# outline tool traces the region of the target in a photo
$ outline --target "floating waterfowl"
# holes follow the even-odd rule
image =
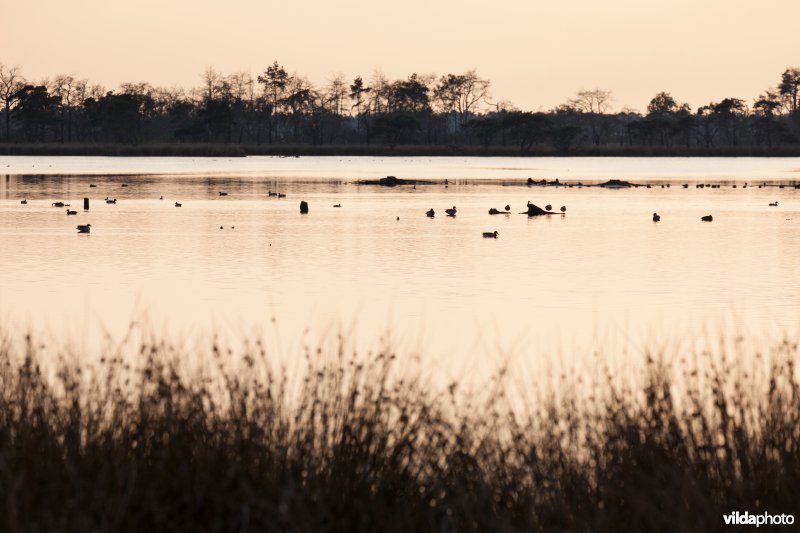
[[[483,232],[482,235],[483,238],[492,238],[496,239],[498,236],[498,232],[496,231],[492,231],[494,232]]]
[[[77,215],[77,211],[75,210],[71,210],[67,209],[66,212],[67,215]]]
[[[652,218],[653,222],[657,222],[660,221],[661,217],[657,213],[653,213]]]
[[[175,202],[175,207],[182,207],[182,204],[178,202]]]
[[[432,208],[426,212],[426,216],[430,218],[432,218],[435,216],[435,212],[433,208]]]
[[[446,209],[445,211],[447,216],[454,217],[456,216],[456,212],[457,212],[456,206],[454,206],[450,209]]]
[[[106,198],[105,200],[106,204],[116,204],[117,200],[118,199],[111,199],[107,197]]]
[[[552,210],[552,205],[548,204],[545,206],[545,210],[549,211]]]
[[[504,209],[505,209],[506,212],[510,212],[510,205],[507,204]]]
[[[95,184],[91,184],[90,185],[89,184],[90,188],[94,188],[98,186]]]
[[[300,213],[303,214],[307,214],[309,211],[309,207],[307,202],[305,201],[301,201],[300,204]]]
[[[23,199],[20,203],[24,205],[26,205],[28,203],[26,199]]]
[[[777,201],[775,202],[769,203],[769,206],[777,207],[778,206],[778,202]]]
[[[701,217],[701,220],[704,221],[709,222],[713,221],[713,216],[711,215],[708,215]]]
[[[64,204],[66,203],[60,201],[58,202],[51,203],[51,206],[56,207],[69,207],[69,204]]]
[[[225,192],[220,191],[219,194],[219,196],[227,196],[228,194],[229,193]]]
[[[278,198],[285,198],[287,194],[279,193],[277,195]]]
[[[162,197],[161,195],[159,199],[162,200],[163,200],[163,194]]]
[[[277,197],[278,195],[278,193],[276,192],[268,191],[268,197]]]
[[[341,208],[341,204],[339,202],[338,204],[334,204],[333,207],[336,208]]]
[[[566,211],[566,206],[561,206],[560,211],[563,213],[567,212]]]
[[[120,186],[124,187],[128,187],[128,184],[124,183]]]
[[[85,225],[80,225],[76,226],[78,233],[90,233],[91,225],[92,224],[87,224]]]

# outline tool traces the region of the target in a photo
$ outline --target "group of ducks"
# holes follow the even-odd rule
[[[707,222],[712,222],[713,220],[713,216],[711,215],[706,215],[701,217],[701,220]],[[661,220],[661,216],[654,212],[652,218],[653,222],[658,222]]]
[[[546,205],[544,211],[529,202],[527,204],[527,211],[521,213],[530,216],[535,216],[541,214],[546,215],[559,214],[552,211],[552,205]],[[510,214],[510,205],[506,205],[503,212],[493,207],[489,209],[488,214],[492,215],[501,214]],[[482,238],[498,238],[499,233],[496,230],[491,232],[482,232]],[[449,209],[445,209],[446,216],[455,217],[457,213],[457,209],[455,205]],[[435,210],[432,208],[425,213],[428,218],[435,218]],[[560,211],[562,215],[566,213],[566,206],[561,206]]]

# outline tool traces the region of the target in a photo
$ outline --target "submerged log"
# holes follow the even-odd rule
[[[546,215],[563,214],[557,212],[545,210],[529,202],[527,206],[527,211],[520,214],[527,214],[529,217]]]

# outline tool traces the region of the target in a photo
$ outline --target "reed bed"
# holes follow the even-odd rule
[[[160,341],[142,343],[131,358],[110,350],[90,365],[83,354],[47,356],[33,340],[14,342],[7,336],[0,343],[0,530],[8,532],[135,531],[577,531],[732,531],[721,515],[736,511],[800,514],[800,391],[797,343],[786,342],[760,353],[719,352],[680,357],[649,354],[632,379],[622,379],[606,366],[581,383],[567,374],[543,389],[501,370],[481,387],[462,391],[457,383],[438,388],[427,383],[420,372],[401,370],[403,357],[386,348],[369,355],[350,354],[344,342],[333,348],[301,352],[303,372],[293,376],[256,342],[237,354],[213,344],[190,370],[186,354]]]

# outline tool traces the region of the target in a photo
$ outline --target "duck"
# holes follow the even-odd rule
[[[432,218],[435,216],[435,212],[433,208],[432,208],[426,212],[426,216],[430,218]]]
[[[69,207],[69,204],[64,204],[66,203],[60,201],[58,202],[51,203],[51,206],[56,207]]]
[[[445,211],[447,215],[447,216],[454,217],[456,216],[456,211],[457,213],[456,206],[454,206],[450,209],[446,209]]]
[[[656,213],[654,212],[652,216],[652,218],[653,222],[657,222],[660,221],[661,217]]]
[[[277,195],[278,198],[285,198],[287,194],[279,193]]]
[[[498,236],[498,232],[496,231],[492,231],[494,232],[483,232],[482,235],[483,238],[492,238],[496,239]]]
[[[709,222],[713,221],[713,216],[711,215],[705,215],[707,216],[702,216],[701,219],[703,221]]]
[[[92,224],[87,224],[85,225],[80,225],[76,226],[78,233],[90,233],[91,225]]]
[[[567,206],[561,206],[560,209],[561,212],[564,213],[565,213],[567,208],[565,207]]]
[[[510,212],[510,205],[507,204],[504,208],[506,212]]]
[[[550,211],[552,210],[552,206],[551,204],[547,204],[545,207],[545,210]]]
[[[229,193],[225,192],[220,191],[219,194],[219,196],[227,196],[228,194]]]
[[[111,199],[107,197],[106,196],[105,202],[108,204],[116,204],[117,200],[118,199]]]
[[[339,204],[334,204],[333,207],[336,208],[341,208],[341,203],[337,203]]]
[[[124,183],[120,186],[124,187],[128,187],[128,184]]]
[[[278,193],[276,192],[272,192],[271,190],[269,191],[268,192],[268,197],[277,197],[278,195]]]
[[[769,203],[769,206],[777,207],[778,206],[778,202],[776,200],[775,202]]]
[[[67,215],[77,215],[77,211],[75,210],[71,210],[67,209],[66,212]]]
[[[182,205],[181,203],[177,202],[174,203],[175,207],[181,207]]]
[[[23,199],[20,203],[24,205],[26,205],[28,203],[26,199]]]
[[[163,194],[162,197],[161,195],[159,199],[162,200],[163,200]]]

